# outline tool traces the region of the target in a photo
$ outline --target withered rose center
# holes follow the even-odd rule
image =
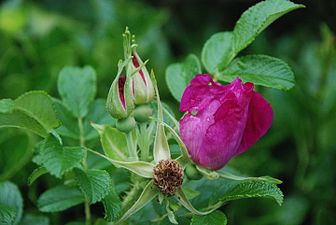
[[[184,174],[182,166],[176,161],[174,160],[160,160],[154,168],[154,184],[157,186],[161,193],[170,196],[170,195],[174,195],[177,189],[178,188],[182,185],[183,181]]]

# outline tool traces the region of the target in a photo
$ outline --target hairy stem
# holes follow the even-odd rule
[[[85,140],[84,131],[83,122],[82,118],[78,118],[79,137],[79,142],[80,146],[86,149],[85,146]],[[85,197],[85,201],[84,205],[85,209],[85,220],[86,225],[90,225],[91,223],[91,218],[90,205],[88,200],[86,196]],[[86,154],[82,162],[82,164],[86,171],[88,169],[87,160],[87,154]]]

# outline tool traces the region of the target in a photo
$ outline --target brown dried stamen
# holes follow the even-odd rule
[[[173,160],[162,160],[158,162],[158,163],[154,168],[154,184],[157,186],[161,193],[170,196],[170,195],[174,195],[177,189],[178,188],[182,185],[183,181],[184,174],[183,169],[179,163],[177,161]]]

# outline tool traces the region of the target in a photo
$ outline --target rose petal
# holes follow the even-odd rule
[[[273,118],[273,113],[272,109],[270,105],[259,93],[253,91],[253,95],[249,105],[249,110],[247,122],[243,136],[240,146],[235,154],[239,154],[246,150],[257,142],[268,130],[271,126]]]

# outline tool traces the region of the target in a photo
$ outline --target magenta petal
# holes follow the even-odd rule
[[[200,164],[200,155],[203,150],[201,147],[203,142],[203,136],[205,138],[208,127],[214,123],[214,114],[217,110],[220,105],[220,101],[213,101],[209,103],[207,110],[202,111],[197,113],[197,115],[192,115],[194,114],[189,113],[183,117],[180,121],[180,134],[182,139],[186,145],[191,156],[194,162]]]
[[[207,129],[206,134],[203,139],[203,142],[201,147],[202,151],[199,155],[200,161],[200,165],[214,170],[220,169],[224,165],[233,157],[235,150],[239,147],[246,121],[246,113],[244,109],[240,105],[237,98],[234,94],[235,93],[231,93],[226,96],[225,100],[219,108],[215,114],[214,120],[215,122]]]
[[[256,143],[260,137],[262,137],[268,130],[271,126],[273,118],[273,112],[271,107],[269,103],[258,93],[254,92],[249,105],[249,110],[248,117],[245,129],[241,143],[239,148],[236,154],[240,154]]]
[[[180,111],[188,113],[180,120],[180,131],[181,137],[185,144],[191,157],[196,164],[214,170],[220,169],[233,157],[243,152],[257,141],[261,136],[265,134],[271,125],[273,115],[271,107],[261,95],[253,91],[254,84],[248,82],[244,84],[238,77],[228,85],[223,85],[213,81],[209,75],[196,75],[190,83],[183,94],[180,107]]]
[[[214,98],[219,97],[218,95],[223,95],[227,91],[227,87],[213,81],[210,75],[206,74],[198,74],[193,78],[188,86],[184,92],[181,100],[180,109],[181,112],[187,112],[185,111],[192,112],[196,106],[197,111],[207,106]]]

